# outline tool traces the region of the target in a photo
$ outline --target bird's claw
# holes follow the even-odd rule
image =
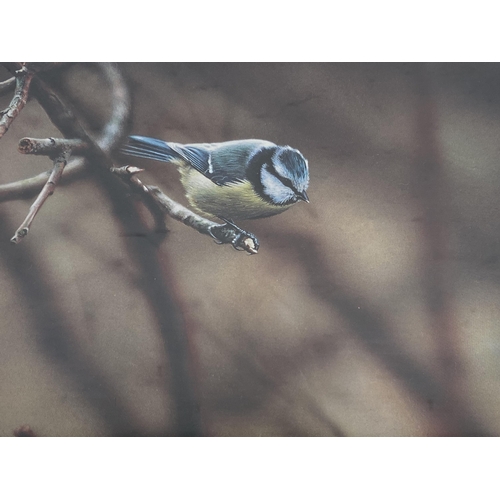
[[[225,243],[225,242],[220,240],[213,232],[213,228],[210,228],[209,226],[208,231],[209,235],[210,235],[216,244],[221,245]]]
[[[220,225],[209,228],[208,232],[217,244],[231,243],[234,249],[238,251],[245,251],[251,255],[258,253],[258,250],[260,245],[256,236],[240,228],[230,221],[225,219],[222,220],[226,221],[224,225]],[[214,232],[216,229],[216,235]]]
[[[241,233],[237,235],[231,242],[234,249],[238,251],[245,251],[251,255],[258,253],[259,245],[258,239],[251,233],[241,230]]]

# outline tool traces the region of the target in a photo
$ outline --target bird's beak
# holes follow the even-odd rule
[[[306,202],[307,203],[311,202],[310,201],[308,196],[305,190],[297,194],[297,197],[301,200]]]

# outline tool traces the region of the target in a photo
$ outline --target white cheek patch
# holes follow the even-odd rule
[[[261,171],[261,180],[263,188],[264,193],[272,199],[276,203],[283,203],[289,200],[294,197],[294,193],[291,189],[286,186],[274,175],[268,172],[267,168],[263,168]]]
[[[273,165],[278,175],[284,178],[292,180],[295,187],[299,192],[307,189],[309,180],[308,167],[308,163],[306,159],[302,157],[298,151],[288,148],[291,151],[295,151],[300,157],[302,162],[304,162],[303,168],[298,169],[294,167],[292,175],[290,168],[284,165],[279,157],[275,155],[273,159]]]

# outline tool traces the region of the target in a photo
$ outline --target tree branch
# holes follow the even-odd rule
[[[79,139],[88,145],[87,158],[79,158],[71,162],[74,174],[82,172],[85,162],[95,171],[98,185],[108,193],[120,221],[126,227],[134,227],[141,222],[128,196],[119,189],[118,179],[111,172],[113,164],[110,154],[120,143],[125,133],[130,111],[130,100],[124,80],[116,67],[110,64],[100,64],[103,72],[111,85],[112,93],[112,116],[97,138],[90,136],[80,124],[70,106],[64,103],[46,82],[37,76],[33,81],[32,91],[54,125],[70,140]],[[168,285],[161,277],[164,272],[155,248],[140,239],[129,239],[127,245],[133,257],[139,263],[146,282],[152,284],[145,289],[157,318],[161,334],[164,340],[171,368],[171,386],[175,415],[175,435],[203,435],[199,406],[190,368],[192,363],[187,339],[182,326],[182,320],[178,306]],[[48,192],[56,185],[64,165],[54,165],[53,171],[5,186],[0,186],[0,200],[23,197],[37,186]],[[52,157],[51,147],[56,152],[63,142],[59,140],[49,141],[43,141],[43,146],[36,144],[35,151],[45,149],[44,153]],[[48,186],[47,179],[54,181],[54,186]],[[65,179],[71,165],[65,168]],[[40,192],[39,198],[46,196]]]
[[[32,177],[0,185],[0,202],[31,198],[41,190],[50,176],[51,170],[49,170]],[[60,184],[67,183],[84,175],[88,171],[84,168],[85,158],[72,158],[64,170],[64,176]]]
[[[124,133],[129,118],[130,100],[126,87],[120,76],[117,68],[113,65],[101,63],[100,67],[105,69],[105,74],[112,85],[112,114],[103,131],[97,139],[97,143],[107,147],[109,146],[116,147],[121,137]],[[67,137],[72,138],[76,137],[87,142],[91,142],[96,146],[94,140],[90,138],[78,121],[71,108],[63,103],[49,85],[41,81],[40,77],[36,77],[32,82],[31,91],[45,110],[52,123]],[[43,188],[50,175],[50,170],[35,176],[6,184],[0,185],[0,202],[13,200],[30,198]],[[73,158],[64,170],[65,175],[62,182],[68,182],[85,174],[85,161],[80,158]],[[3,64],[12,72],[17,71],[20,66],[16,64]],[[54,64],[46,63],[46,69],[54,68]],[[7,81],[15,81],[15,77]]]
[[[87,151],[89,148],[88,144],[79,139],[67,139],[51,138],[43,139],[27,138],[20,139],[18,148],[19,152],[23,154],[53,156],[67,150],[71,150],[71,154]]]
[[[25,138],[20,141],[19,148],[20,153],[53,156],[68,148],[75,152],[87,151],[87,156],[96,164],[118,175],[143,196],[146,205],[153,215],[158,225],[164,233],[166,229],[159,211],[204,234],[209,235],[219,244],[231,243],[236,250],[243,250],[250,254],[256,254],[260,246],[256,237],[231,223],[219,224],[199,216],[166,196],[158,187],[143,184],[134,174],[141,170],[130,171],[131,167],[115,168],[109,154],[121,140],[129,117],[130,101],[127,88],[116,66],[111,64],[99,63],[100,68],[110,83],[112,94],[112,116],[105,126],[101,135],[96,140],[84,130],[70,106],[64,103],[48,84],[39,78],[33,81],[32,89],[35,96],[55,126],[61,130],[65,136],[78,139],[39,139]],[[41,185],[45,185],[45,190],[51,174],[46,172],[30,179],[0,186],[0,201],[19,197]],[[83,165],[80,161],[67,167],[72,173]],[[17,232],[12,241],[17,243],[19,239]],[[22,225],[19,230],[27,229]],[[22,237],[28,232],[22,231]]]
[[[19,114],[27,102],[29,89],[34,73],[24,66],[16,72],[16,88],[14,96],[7,108],[1,112],[0,125],[0,138],[5,134],[14,120]]]
[[[33,221],[39,211],[50,195],[52,195],[61,177],[71,151],[67,149],[60,154],[54,161],[54,165],[51,173],[45,185],[33,204],[31,206],[27,216],[10,241],[15,244],[19,243],[21,239],[27,235]]]
[[[79,139],[35,139],[25,138],[21,140],[19,145],[20,151],[25,154],[36,154],[52,156],[68,149],[74,148],[78,151],[86,150],[96,165],[109,169],[113,167],[112,159],[107,155],[119,144],[125,132],[125,127],[129,119],[130,100],[126,86],[118,70],[115,65],[102,63],[100,66],[111,85],[112,93],[112,114],[101,135],[96,139],[90,136],[81,125],[71,107],[64,103],[48,84],[44,82],[39,78],[34,81],[32,88],[35,96],[44,109],[54,125],[60,129],[66,137],[75,137]],[[53,190],[47,194],[48,187],[56,184],[52,184],[53,176],[57,172],[57,183],[64,168],[59,169],[55,166],[51,173],[45,173],[32,178],[0,186],[0,200],[14,199],[19,194],[32,191],[43,184],[42,191],[31,208],[27,218],[20,227],[11,241],[16,244],[26,235],[34,217]],[[72,171],[78,170],[83,167],[83,161],[71,164]]]
[[[240,248],[251,254],[258,254],[259,242],[255,236],[232,224],[218,224],[196,214],[167,196],[156,186],[145,184],[134,175],[142,171],[142,170],[132,166],[127,166],[119,168],[110,167],[110,171],[128,183],[131,188],[142,195],[145,203],[155,218],[157,225],[165,232],[164,218],[161,214],[158,218],[157,208],[162,214],[166,214],[203,234],[211,236],[219,244],[234,244],[236,240]],[[90,146],[82,140],[76,139],[44,139],[22,138],[18,147],[21,153],[28,154],[43,155],[52,157],[65,149],[73,149],[82,152],[90,150]],[[20,198],[19,193],[22,189],[27,192],[37,189],[40,182],[48,182],[50,172],[46,172],[35,177],[0,186],[0,201]],[[82,159],[71,161],[65,171],[71,168],[73,176],[80,171],[82,164]]]
[[[258,254],[259,242],[255,236],[245,231],[230,223],[222,224],[217,224],[210,220],[196,214],[167,196],[156,186],[144,184],[136,175],[144,170],[131,166],[125,166],[120,168],[113,168],[110,170],[129,184],[133,190],[152,199],[162,211],[174,219],[196,230],[202,234],[209,235],[219,244],[231,243],[235,248],[238,247],[250,254]]]

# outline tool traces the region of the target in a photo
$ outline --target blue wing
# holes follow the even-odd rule
[[[215,183],[219,185],[224,185],[241,182],[247,179],[247,170],[250,158],[263,148],[276,147],[273,143],[261,140],[249,139],[245,140],[230,141],[208,145],[210,149],[210,173],[206,176]]]
[[[124,154],[132,156],[161,161],[178,163],[181,162],[186,162],[202,173],[208,172],[209,168],[209,153],[206,149],[189,147],[174,143],[169,143],[153,138],[138,136],[130,136],[127,143],[119,150]]]
[[[170,162],[190,165],[217,185],[225,185],[244,181],[246,177],[246,170],[249,158],[262,148],[276,145],[267,141],[250,139],[250,140],[231,141],[211,144],[193,144],[183,145],[164,141],[152,138],[139,136],[130,136],[127,143],[121,148],[121,152],[127,155],[166,162]]]

